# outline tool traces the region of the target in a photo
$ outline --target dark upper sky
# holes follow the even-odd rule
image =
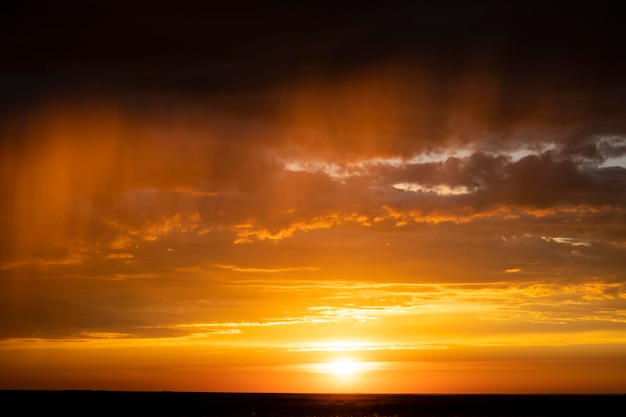
[[[621,41],[624,30],[617,11],[596,2],[583,6],[528,2],[480,4],[453,2],[431,5],[403,1],[369,6],[363,2],[296,2],[286,5],[281,2],[229,2],[225,6],[211,2],[145,1],[124,2],[63,0],[46,2],[17,2],[3,6],[0,34],[2,59],[2,89],[5,94],[19,94],[22,89],[102,87],[208,90],[266,85],[316,73],[334,77],[375,64],[392,61],[418,67],[439,79],[452,76],[477,61],[494,71],[522,82],[555,82],[562,87],[590,90],[617,88],[625,68],[625,53]]]

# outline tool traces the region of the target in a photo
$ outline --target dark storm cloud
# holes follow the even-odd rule
[[[276,2],[235,2],[219,5],[200,2],[148,1],[121,2],[64,0],[52,3],[16,2],[4,7],[2,15],[1,47],[4,58],[2,84],[5,90],[17,94],[42,86],[53,90],[120,87],[117,92],[129,89],[184,92],[248,89],[313,75],[336,78],[381,62],[399,62],[425,71],[436,95],[443,94],[469,72],[484,74],[489,84],[513,89],[513,94],[486,92],[495,105],[510,104],[498,117],[505,120],[529,111],[538,88],[547,88],[557,96],[554,107],[571,98],[565,112],[576,111],[581,93],[598,92],[593,101],[599,115],[612,111],[620,100],[624,52],[620,42],[623,28],[615,10],[597,3],[584,6],[522,2],[432,5],[405,1],[373,5],[350,2],[307,2],[287,5]]]
[[[129,119],[142,119],[161,134],[141,133],[120,149],[137,157],[137,168],[126,166],[126,182],[135,186],[201,186],[210,192],[228,186],[251,191],[262,188],[263,173],[276,171],[271,153],[279,148],[283,157],[301,152],[343,161],[376,156],[406,156],[450,146],[477,144],[477,149],[508,148],[551,140],[560,143],[562,157],[582,158],[595,164],[620,154],[623,144],[599,139],[624,136],[626,55],[620,41],[623,28],[614,11],[597,3],[592,6],[511,4],[451,4],[435,6],[403,1],[385,5],[306,3],[291,4],[236,2],[229,6],[165,1],[152,2],[65,1],[50,3],[15,3],[3,7],[0,48],[4,58],[0,70],[4,126],[11,125],[29,111],[36,114],[24,124],[41,125],[40,109],[68,103],[75,108],[87,108],[102,100]],[[23,142],[25,135],[4,131],[2,141]],[[172,175],[164,167],[185,166]],[[80,111],[68,118],[83,119]],[[220,186],[210,180],[218,177]]]
[[[165,1],[150,2],[62,1],[3,5],[0,40],[1,135],[2,179],[1,270],[6,297],[0,306],[12,323],[5,324],[4,336],[37,336],[37,323],[46,338],[86,331],[143,334],[138,328],[154,323],[161,325],[213,313],[183,306],[195,297],[200,282],[214,282],[226,272],[210,270],[194,283],[181,284],[185,268],[207,271],[209,264],[283,266],[286,258],[309,266],[318,250],[336,265],[363,264],[363,257],[387,256],[385,268],[408,268],[404,276],[445,280],[499,280],[505,268],[529,268],[546,261],[541,277],[575,258],[588,274],[574,279],[587,280],[604,260],[614,277],[624,265],[621,259],[624,231],[620,224],[626,191],[625,168],[601,166],[608,159],[625,155],[626,56],[621,15],[607,8],[547,5],[465,5],[431,6],[402,2],[389,5],[269,4],[204,5]],[[37,278],[57,269],[91,278],[53,292],[57,279],[15,287],[32,267]],[[424,272],[416,264],[415,240],[401,241],[415,231],[425,234],[422,258],[448,265],[451,253],[461,254],[453,274],[438,266]],[[403,181],[427,187],[465,187],[467,193],[439,196],[436,191],[406,192],[392,188]],[[600,236],[607,238],[604,258],[585,245],[572,254],[571,240]],[[297,236],[301,250],[265,244]],[[528,229],[538,233],[513,244],[502,244],[502,236],[521,235]],[[422,223],[442,224],[441,237],[431,238]],[[367,246],[378,239],[395,242],[386,252]],[[414,156],[443,156],[442,162],[411,162]],[[170,291],[178,285],[190,291],[174,301]],[[164,284],[153,277],[173,284],[152,297],[148,290]],[[366,167],[348,168],[348,163],[379,158]],[[593,231],[575,228],[580,218],[596,226]],[[520,149],[533,152],[517,159],[511,155]],[[148,277],[145,287],[126,283]],[[314,234],[316,230],[328,231],[330,239]],[[551,215],[531,211],[555,209]]]

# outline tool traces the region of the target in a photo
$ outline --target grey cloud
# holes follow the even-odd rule
[[[418,197],[413,193],[407,193],[407,199],[414,198],[424,202],[426,198],[434,204],[431,209],[445,210],[463,204],[473,207],[478,211],[501,205],[517,205],[535,207],[548,207],[558,205],[579,204],[602,205],[606,204],[621,205],[624,200],[624,183],[626,172],[623,168],[600,168],[579,163],[575,160],[562,158],[562,153],[547,151],[538,155],[528,155],[516,161],[507,156],[490,155],[478,152],[465,158],[451,157],[442,162],[430,163],[416,163],[398,168],[386,167],[377,172],[383,174],[382,181],[389,185],[402,182],[413,182],[428,186],[441,185],[452,187],[464,186],[469,191],[468,195],[435,197],[431,196]]]

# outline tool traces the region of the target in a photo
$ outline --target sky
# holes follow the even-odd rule
[[[13,2],[2,6],[0,25],[0,283],[0,389],[71,389],[275,392],[470,393],[622,393],[626,391],[626,99],[624,28],[618,13],[599,1],[585,7],[536,3],[439,3],[392,2],[388,4],[237,2],[222,6],[172,1]]]

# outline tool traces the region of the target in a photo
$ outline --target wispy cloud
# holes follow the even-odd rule
[[[264,273],[290,272],[299,271],[316,271],[320,269],[319,267],[310,267],[306,266],[298,267],[292,267],[270,268],[248,267],[243,267],[231,265],[214,265],[220,268],[230,270],[237,272],[246,272],[255,273],[259,272]]]

